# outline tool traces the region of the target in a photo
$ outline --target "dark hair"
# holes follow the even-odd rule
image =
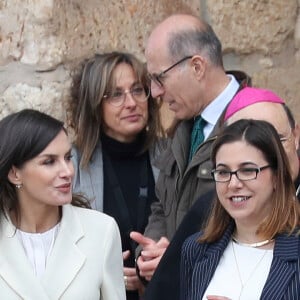
[[[295,201],[295,189],[292,178],[288,159],[278,135],[275,129],[270,123],[263,121],[242,119],[233,123],[224,129],[214,142],[211,154],[211,158],[215,167],[216,162],[216,156],[221,146],[238,141],[244,141],[248,144],[260,150],[263,154],[268,164],[272,166],[273,173],[275,177],[276,193],[274,193],[272,204],[272,211],[263,222],[259,225],[257,233],[267,239],[274,238],[277,233],[292,233],[299,225],[300,207],[298,201]],[[220,203],[220,201],[216,200],[213,207],[212,211],[203,235],[200,241],[212,242],[218,240],[222,235],[228,226],[233,220]]]
[[[102,124],[102,111],[101,106],[104,95],[114,89],[115,82],[113,77],[113,73],[116,67],[121,63],[125,63],[131,66],[139,82],[143,85],[147,92],[149,91],[150,83],[147,76],[145,65],[141,62],[132,54],[119,52],[110,52],[112,53],[97,54],[93,57],[83,62],[79,71],[74,73],[71,91],[71,96],[68,109],[70,113],[69,119],[70,125],[75,131],[75,143],[79,150],[82,154],[81,158],[80,165],[84,167],[88,164],[98,141]],[[145,129],[146,133],[145,145],[143,150],[148,150],[151,145],[157,140],[158,136],[163,135],[163,129],[160,120],[160,114],[159,112],[160,104],[150,95],[148,99],[148,121]]]
[[[66,132],[62,122],[44,113],[30,109],[27,109],[11,114],[7,116],[0,121],[0,134],[1,138],[0,151],[0,213],[6,215],[11,210],[15,210],[17,217],[18,215],[18,200],[15,186],[8,180],[8,173],[13,166],[20,168],[24,165],[24,163],[35,157],[44,150],[47,146],[59,133],[62,129]]]
[[[197,28],[189,29],[184,29],[178,32],[171,32],[168,45],[169,52],[171,56],[174,61],[178,60],[186,56],[192,55],[201,54],[210,60],[213,65],[223,68],[222,51],[222,47],[221,43],[211,26],[207,23],[201,22]]]
[[[290,109],[286,104],[282,104],[283,108],[286,113],[291,129],[295,129],[296,123],[295,119]]]

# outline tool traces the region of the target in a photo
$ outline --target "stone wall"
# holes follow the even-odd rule
[[[144,60],[144,43],[152,27],[169,14],[183,12],[190,12],[198,15],[210,22],[223,43],[225,65],[227,69],[242,69],[252,76],[255,85],[272,89],[285,99],[292,108],[298,121],[300,121],[300,0],[155,0],[151,1],[141,0],[0,0],[0,118],[11,112],[27,107],[40,109],[61,119],[65,118],[64,101],[68,97],[70,82],[69,67],[96,52],[115,50],[125,50],[133,53]],[[163,107],[165,125],[173,116]]]

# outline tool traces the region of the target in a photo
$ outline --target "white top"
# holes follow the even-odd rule
[[[273,256],[273,250],[268,250],[242,246],[231,241],[226,248],[215,272],[204,294],[203,299],[207,300],[206,295],[215,295],[228,297],[232,300],[248,300],[259,299],[268,276]]]
[[[26,254],[32,266],[34,273],[37,277],[41,277],[45,271],[48,258],[50,254],[53,247],[54,243],[59,227],[59,223],[49,230],[43,233],[30,233],[22,231],[17,228],[17,235],[22,244]]]
[[[239,84],[235,77],[229,74],[227,75],[230,79],[230,81],[226,88],[205,108],[201,114],[201,117],[207,122],[205,127],[204,128],[204,132],[205,140],[206,140],[212,131],[216,124],[219,118],[223,112],[225,108],[232,99],[238,90],[240,85]]]

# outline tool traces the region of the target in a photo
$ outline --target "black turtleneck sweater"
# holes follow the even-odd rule
[[[104,185],[104,212],[115,218],[119,226],[122,242],[123,251],[127,250],[131,250],[131,256],[128,260],[124,262],[125,266],[134,267],[134,251],[136,246],[131,240],[129,236],[130,231],[134,230],[143,233],[148,221],[148,216],[151,214],[150,205],[156,198],[154,189],[155,185],[148,151],[141,154],[144,141],[144,136],[140,135],[137,140],[131,143],[122,143],[111,138],[103,134],[101,138],[103,155]],[[147,179],[148,197],[141,199],[139,196],[141,181],[141,168],[146,165]],[[111,176],[108,175],[112,172],[117,180],[117,186],[113,187],[111,180]],[[114,190],[119,187],[121,190],[121,197]]]

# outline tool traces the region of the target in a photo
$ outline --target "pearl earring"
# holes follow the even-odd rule
[[[22,186],[22,184],[17,184],[14,186],[18,189],[20,189]]]

